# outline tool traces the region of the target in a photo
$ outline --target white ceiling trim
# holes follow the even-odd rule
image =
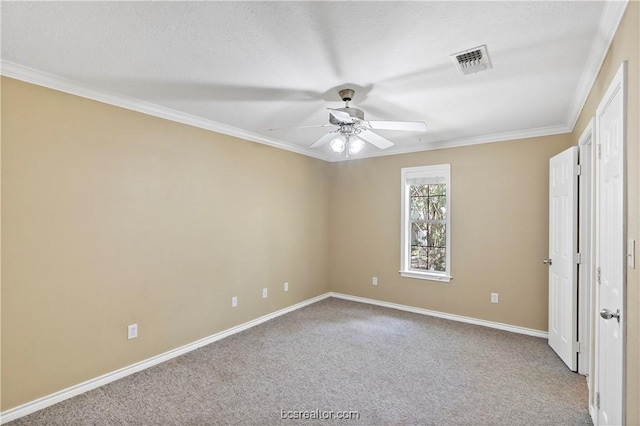
[[[591,49],[587,63],[584,69],[571,105],[566,121],[572,132],[590,92],[595,82],[601,67],[623,16],[629,0],[616,0],[607,2],[601,18],[597,35],[596,40]]]
[[[111,93],[92,86],[78,83],[71,80],[8,61],[2,60],[0,74],[15,79],[67,93],[108,104],[176,122],[259,143],[290,151],[326,161],[331,160],[320,152],[283,143],[283,142],[237,128],[144,101],[118,94]]]
[[[411,147],[393,151],[392,155],[434,150],[469,146],[473,145],[493,143],[522,139],[538,137],[549,136],[571,133],[571,128],[567,125],[561,125],[514,131],[481,136],[477,137],[463,138],[429,143],[429,146]],[[387,155],[382,149],[369,154],[365,157],[350,157],[348,160],[356,160],[361,158],[378,157]],[[347,160],[346,158],[331,159],[332,162]]]

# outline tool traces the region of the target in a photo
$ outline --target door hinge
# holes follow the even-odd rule
[[[601,144],[598,144],[597,147],[597,158],[600,159],[602,158],[602,153]]]
[[[577,264],[581,264],[582,262],[582,260],[581,253],[576,253],[575,260],[575,261]]]
[[[581,176],[581,165],[577,164],[579,165],[576,165],[576,174],[577,176]]]
[[[596,392],[595,397],[595,404],[597,409],[600,409],[600,393],[598,392]]]
[[[599,266],[596,271],[596,280],[598,284],[601,284],[601,269]]]
[[[578,341],[579,342],[574,342],[574,350],[576,353],[580,353],[580,342]]]

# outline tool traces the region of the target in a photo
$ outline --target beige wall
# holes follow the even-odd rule
[[[639,94],[640,90],[640,2],[630,1],[599,74],[572,134],[573,143],[577,145],[578,139],[591,117],[595,116],[596,109],[622,62],[628,60],[627,89],[627,194],[628,198],[627,213],[627,238],[636,240],[637,248],[640,243],[640,173],[640,132],[639,128],[640,116]],[[640,424],[640,375],[639,371],[640,361],[640,294],[639,290],[640,276],[637,269],[627,268],[626,316],[627,320],[627,341],[626,414],[627,424],[632,425]]]
[[[331,236],[330,240],[331,290],[338,292],[535,329],[547,331],[548,270],[542,263],[548,252],[548,159],[570,146],[571,141],[568,135],[529,139],[358,160],[332,165],[332,207],[330,215]],[[451,163],[451,270],[453,281],[446,283],[401,277],[398,272],[400,267],[400,168],[444,163]],[[500,304],[490,304],[490,292],[500,293]],[[371,286],[371,276],[378,276],[378,286]]]
[[[325,162],[8,79],[2,78],[2,405],[3,411],[323,293],[328,290],[327,239],[329,197]],[[140,338],[127,341],[126,326],[137,322]],[[233,310],[229,305],[233,295],[239,296],[239,307]],[[261,288],[269,287],[269,298],[261,299]],[[289,281],[291,291],[283,293],[283,282]]]

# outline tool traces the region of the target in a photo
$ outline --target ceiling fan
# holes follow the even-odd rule
[[[368,121],[364,119],[364,110],[348,106],[355,93],[354,89],[344,89],[339,91],[340,98],[345,102],[345,108],[329,108],[329,124],[304,127],[328,127],[337,126],[337,128],[328,133],[312,144],[309,148],[317,148],[329,143],[332,150],[337,153],[346,152],[347,157],[351,154],[355,154],[362,150],[366,141],[380,149],[387,149],[395,144],[371,130],[385,130],[426,132],[426,123],[418,121]]]

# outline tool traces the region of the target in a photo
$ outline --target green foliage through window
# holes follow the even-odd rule
[[[419,185],[410,185],[409,191],[410,199],[410,220],[411,232],[410,267],[413,269],[428,270],[442,272],[446,272],[446,221],[447,217],[446,204],[446,184],[421,184]]]

